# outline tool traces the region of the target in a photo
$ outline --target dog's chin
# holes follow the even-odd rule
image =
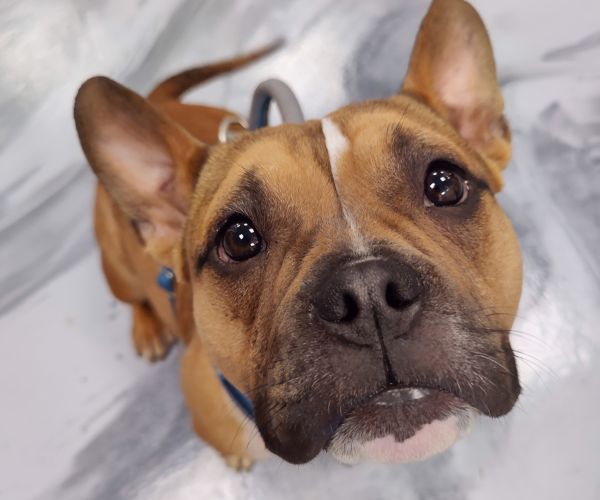
[[[455,395],[434,389],[406,388],[393,388],[380,393],[355,407],[346,417],[329,442],[326,451],[342,463],[352,464],[361,462],[404,463],[424,460],[447,449],[459,439],[468,433],[476,410]]]

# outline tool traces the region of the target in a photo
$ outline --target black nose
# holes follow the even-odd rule
[[[383,339],[395,339],[406,335],[419,308],[419,299],[422,291],[417,272],[410,266],[394,259],[384,258],[369,258],[332,267],[321,279],[316,288],[313,302],[315,310],[330,332],[349,342],[360,345],[370,345]]]

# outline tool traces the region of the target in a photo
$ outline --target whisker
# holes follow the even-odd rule
[[[510,375],[512,375],[512,374],[508,368],[500,363],[492,357],[482,353],[475,353],[474,355],[475,357],[479,357],[485,359],[490,362],[494,364],[504,371]]]
[[[536,371],[537,369],[541,369],[548,375],[552,377],[556,380],[560,378],[556,372],[542,361],[536,358],[532,355],[528,353],[525,353],[515,349],[512,350],[515,355],[515,357],[528,364],[528,366]]]

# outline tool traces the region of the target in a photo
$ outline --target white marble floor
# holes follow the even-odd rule
[[[0,4],[0,336],[3,346],[0,352],[0,498],[9,500],[232,499],[458,499],[599,500],[600,492],[600,268],[600,4],[597,0],[473,0],[491,31],[515,142],[514,159],[507,173],[507,187],[500,197],[517,229],[525,257],[525,289],[513,343],[521,354],[519,364],[524,390],[516,411],[498,421],[481,420],[471,436],[435,460],[407,466],[339,466],[325,456],[302,468],[273,459],[242,475],[228,470],[215,453],[192,436],[178,389],[176,351],[163,363],[151,367],[136,358],[130,345],[128,310],[111,297],[103,281],[91,232],[92,180],[78,146],[71,118],[72,99],[79,83],[92,74],[105,73],[141,91],[175,70],[240,52],[284,35],[286,47],[268,60],[190,93],[189,101],[215,103],[246,113],[252,89],[262,79],[279,76],[295,89],[307,117],[318,117],[346,102],[391,94],[399,86],[416,29],[428,3],[415,0],[338,1],[130,0],[22,0]]]

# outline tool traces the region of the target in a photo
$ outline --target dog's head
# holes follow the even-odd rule
[[[466,428],[475,412],[497,418],[511,410],[520,392],[515,362],[508,338],[521,290],[521,260],[514,230],[494,196],[501,187],[501,172],[510,157],[510,141],[488,36],[478,14],[462,0],[435,0],[421,27],[401,93],[388,99],[349,105],[318,121],[270,128],[247,134],[230,144],[206,147],[153,109],[143,98],[107,79],[93,79],[83,86],[76,102],[76,122],[88,160],[111,195],[136,224],[148,251],[159,261],[176,269],[178,278],[193,289],[193,310],[198,333],[215,363],[255,404],[257,426],[268,448],[288,461],[302,464],[326,449],[345,462],[367,459],[398,461],[422,459],[449,446]]]

